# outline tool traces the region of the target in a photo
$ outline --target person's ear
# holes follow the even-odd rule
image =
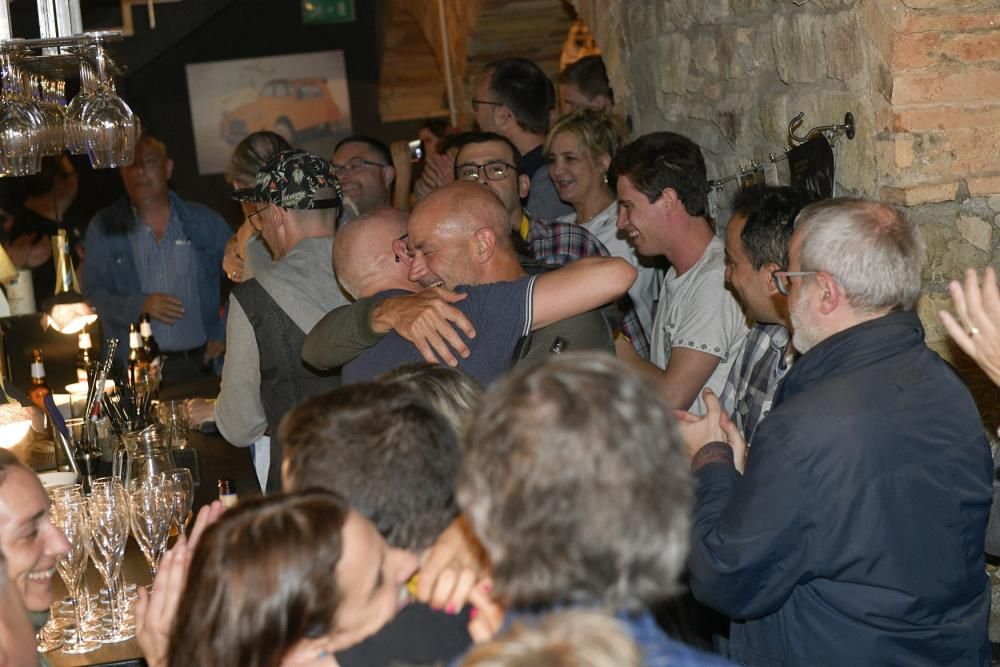
[[[393,181],[396,175],[396,171],[394,167],[386,165],[382,167],[382,171],[384,184],[388,190],[391,186]]]
[[[487,226],[478,230],[474,236],[474,250],[476,255],[476,259],[480,262],[485,262],[491,257],[496,247],[496,236],[493,230]]]
[[[660,205],[663,212],[669,215],[675,211],[678,206],[683,208],[683,204],[680,200],[675,189],[666,186],[661,192],[660,196],[656,203]]]
[[[510,126],[511,123],[516,123],[516,118],[510,108],[505,105],[492,107],[492,112],[494,115],[494,121],[498,129],[504,129]]]
[[[772,274],[777,271],[781,271],[782,267],[777,262],[767,262],[760,268],[761,278],[766,281],[766,287],[768,295],[772,297],[776,295],[782,296],[776,285]]]
[[[606,179],[607,177],[607,173],[610,167],[611,161],[611,157],[606,151],[597,157],[596,162]]]
[[[412,264],[412,257],[410,257],[406,244],[402,239],[397,238],[392,241],[392,249],[395,256],[395,261],[403,264],[408,267]]]
[[[172,176],[172,172],[174,167],[174,163],[172,159],[167,158],[165,164],[165,169],[166,179],[169,180]]]
[[[827,315],[833,312],[839,307],[846,296],[842,291],[840,286],[830,274],[820,271],[815,276],[816,287],[819,289],[819,309],[822,314]]]
[[[526,174],[519,174],[517,179],[518,185],[518,195],[521,200],[527,199],[530,191],[531,180]]]

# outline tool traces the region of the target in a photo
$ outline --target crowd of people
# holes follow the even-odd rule
[[[916,309],[926,251],[915,223],[889,204],[855,198],[823,199],[789,187],[752,186],[737,193],[728,222],[711,219],[705,158],[693,139],[666,130],[629,138],[598,56],[569,66],[559,79],[562,117],[553,83],[533,62],[515,57],[491,63],[481,72],[472,102],[476,132],[427,127],[436,144],[416,180],[401,146],[358,135],[342,139],[329,159],[293,147],[274,133],[252,133],[236,148],[226,177],[246,217],[235,235],[213,211],[182,199],[166,186],[173,166],[164,142],[146,133],[122,176],[127,195],[90,222],[82,286],[111,335],[148,312],[167,362],[164,382],[182,382],[223,357],[219,397],[189,403],[192,423],[213,422],[229,444],[249,448],[264,494],[225,511],[218,502],[201,508],[191,533],[164,556],[150,592],[141,594],[136,631],[148,665],[560,665],[988,665],[990,593],[983,548],[995,474],[985,430],[971,394],[952,368],[927,347]],[[34,472],[0,449],[0,663],[33,664],[26,612],[49,609],[54,563],[66,541],[48,521],[46,496]],[[957,344],[1000,385],[1000,292],[993,269],[951,284],[956,313],[940,315]],[[663,620],[661,604],[680,595],[692,618],[720,618],[705,643]],[[236,285],[225,304],[219,289],[223,276]]]

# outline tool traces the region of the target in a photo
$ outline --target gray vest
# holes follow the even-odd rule
[[[270,432],[271,461],[266,487],[268,493],[280,490],[280,473],[282,450],[278,437],[278,424],[287,412],[308,397],[340,387],[340,374],[335,371],[320,371],[305,364],[301,358],[301,350],[306,335],[272,298],[256,279],[250,279],[233,288],[232,293],[244,311],[254,331],[259,354],[260,374],[260,395]]]

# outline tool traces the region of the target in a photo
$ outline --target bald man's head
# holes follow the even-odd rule
[[[407,233],[407,214],[396,209],[382,208],[363,215],[350,221],[339,230],[334,243],[333,256],[334,269],[339,282],[347,293],[354,299],[369,296],[387,289],[414,289],[419,288],[406,278],[407,266],[398,262],[392,243]]]
[[[510,228],[506,210],[502,202],[491,190],[470,182],[456,182],[435,190],[415,207],[409,220],[407,245],[412,259],[409,278],[426,286],[440,283],[451,289],[458,285],[475,285],[507,278],[497,276],[497,270],[517,265],[517,258],[510,239]]]

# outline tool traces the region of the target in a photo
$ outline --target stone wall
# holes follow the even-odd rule
[[[1000,251],[1000,0],[810,0],[798,6],[791,0],[573,0],[575,8],[594,33],[603,51],[620,107],[631,118],[637,134],[665,128],[688,135],[703,146],[711,179],[729,175],[751,159],[763,161],[788,144],[787,123],[798,111],[805,114],[803,129],[838,122],[851,110],[858,124],[855,140],[837,142],[838,194],[854,193],[898,204],[920,224],[929,248],[920,311],[932,346],[955,363],[975,388],[982,406],[996,415],[1000,396],[949,341],[935,313],[949,306],[945,284],[969,266],[997,265]]]

